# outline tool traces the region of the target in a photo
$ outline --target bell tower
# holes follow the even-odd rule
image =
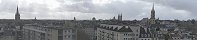
[[[155,15],[154,4],[153,4],[151,12],[151,18],[149,19],[155,19]]]
[[[20,20],[20,16],[18,8],[18,5],[17,8],[15,16],[15,21],[19,21]]]
[[[156,23],[155,20],[155,14],[154,3],[153,4],[151,12],[151,17],[149,22],[151,23],[149,24],[155,24]]]

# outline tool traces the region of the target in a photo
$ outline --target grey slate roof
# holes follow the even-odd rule
[[[119,32],[133,32],[130,27],[127,28],[124,26],[117,31]]]

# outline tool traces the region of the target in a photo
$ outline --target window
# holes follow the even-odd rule
[[[70,30],[67,31],[70,32]]]
[[[138,36],[138,34],[135,35]]]
[[[137,38],[134,40],[139,40]]]
[[[138,32],[138,29],[135,31]]]
[[[68,37],[69,38],[70,38],[69,34]]]
[[[127,34],[124,34],[124,36],[127,36]]]
[[[147,37],[147,34],[145,34],[145,37]],[[145,38],[145,40],[146,40],[146,39]]]
[[[66,34],[64,37],[67,38]]]

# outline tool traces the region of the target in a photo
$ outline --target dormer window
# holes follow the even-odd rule
[[[138,36],[138,34],[135,35]]]
[[[138,32],[138,29],[135,31]]]
[[[141,34],[142,37],[145,37],[143,36],[145,35]]]

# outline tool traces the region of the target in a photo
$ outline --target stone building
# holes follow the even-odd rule
[[[100,27],[97,27],[97,35],[96,33],[97,37],[97,40],[138,40],[139,38],[140,33],[139,35],[140,32],[140,27],[138,26],[131,26],[127,25],[129,26],[121,25],[111,25],[105,24],[101,24]]]
[[[61,26],[48,26],[38,25],[32,24],[28,24],[23,26],[24,27],[23,30],[23,35],[24,33],[23,38],[25,40],[76,40],[76,35],[75,31],[71,28],[64,28]]]

